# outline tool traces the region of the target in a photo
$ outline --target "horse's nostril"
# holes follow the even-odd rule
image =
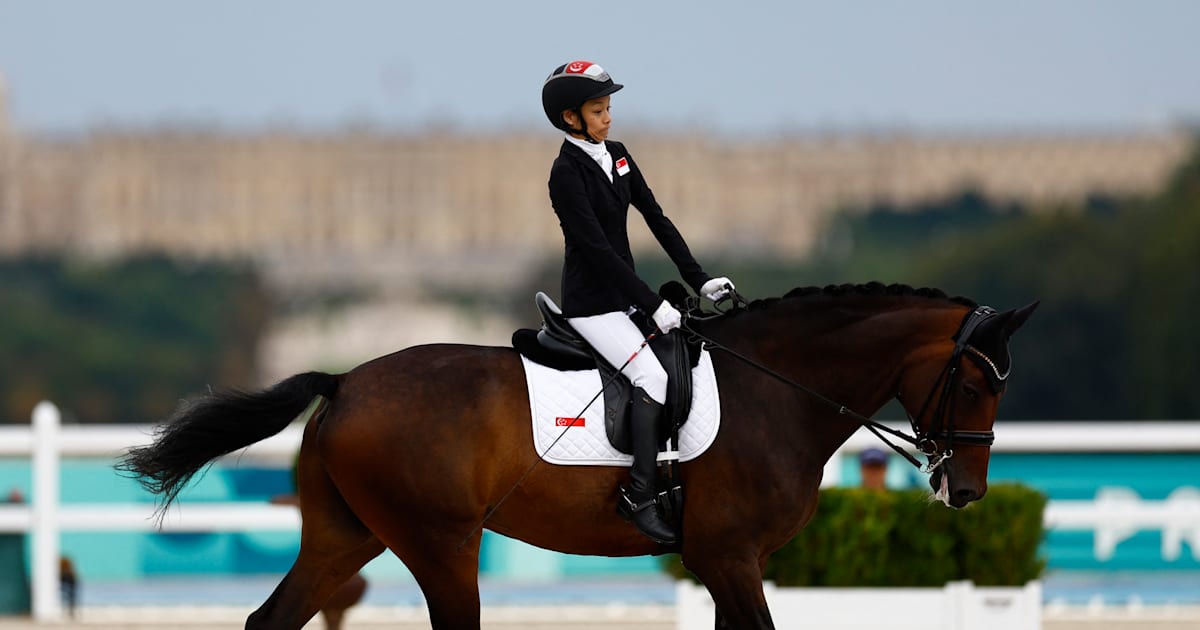
[[[978,494],[975,490],[965,488],[954,491],[955,498],[962,504],[965,504],[975,500],[978,498]]]

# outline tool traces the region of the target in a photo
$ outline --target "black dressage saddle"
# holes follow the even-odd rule
[[[633,388],[628,378],[596,352],[570,325],[559,307],[544,292],[537,292],[535,302],[542,318],[540,330],[522,329],[513,332],[512,345],[521,355],[536,363],[562,371],[598,369],[604,389],[605,426],[609,442],[622,453],[631,454],[632,448],[629,427],[629,413]],[[668,374],[668,394],[658,430],[659,445],[661,449],[668,439],[674,437],[689,415],[692,399],[692,370],[699,358],[699,352],[693,351],[678,329],[665,335],[659,334],[648,344]],[[646,335],[653,324],[634,315],[634,320]]]

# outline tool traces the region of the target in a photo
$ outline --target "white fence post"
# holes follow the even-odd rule
[[[943,609],[943,627],[947,630],[979,630],[968,625],[969,611],[974,588],[974,584],[970,580],[948,581],[942,589]]]
[[[1023,587],[976,587],[971,581],[952,581],[941,587],[892,587],[870,588],[824,587],[778,587],[770,582],[763,582],[763,591],[777,625],[782,628],[808,626],[830,630],[860,630],[864,628],[887,628],[895,630],[1041,630],[1041,586],[1036,580]],[[683,630],[712,627],[715,607],[705,588],[682,579],[676,586],[676,629]]]
[[[60,546],[58,513],[60,493],[59,486],[59,443],[61,416],[59,409],[49,401],[42,401],[34,408],[32,416],[33,431],[31,520],[32,530],[32,611],[34,619],[40,622],[59,620],[63,614],[59,590],[59,568]]]
[[[688,580],[677,580],[676,585],[676,630],[692,630],[696,628],[703,628],[712,627],[715,619],[715,605],[704,586],[695,584]]]

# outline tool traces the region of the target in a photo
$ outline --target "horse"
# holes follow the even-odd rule
[[[627,472],[619,467],[534,465],[540,460],[532,442],[529,402],[521,360],[513,348],[444,344],[414,346],[364,363],[341,375],[313,372],[295,375],[263,391],[214,391],[183,403],[149,445],[128,450],[117,467],[161,495],[159,509],[166,510],[189,479],[216,458],[278,433],[298,417],[305,422],[297,472],[302,524],[300,549],[294,564],[266,601],[248,617],[245,628],[301,629],[333,591],[386,548],[405,563],[424,595],[433,629],[480,627],[478,561],[483,528],[547,549],[578,555],[632,556],[678,552],[685,566],[706,586],[717,607],[716,628],[774,628],[761,583],[768,556],[796,535],[814,515],[824,464],[849,437],[890,399],[897,398],[910,417],[914,435],[906,438],[929,457],[931,490],[947,505],[957,508],[984,497],[993,424],[1011,365],[1007,342],[1038,305],[998,312],[937,290],[873,283],[802,289],[685,321],[689,334],[708,343],[720,393],[721,427],[705,453],[677,467],[685,492],[681,539],[673,549],[657,545],[619,517],[614,507]]]

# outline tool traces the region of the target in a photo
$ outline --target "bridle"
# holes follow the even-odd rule
[[[932,386],[919,412],[915,417],[907,413],[913,435],[903,433],[860,414],[791,379],[729,348],[695,330],[690,321],[711,319],[724,314],[719,305],[726,300],[732,300],[736,306],[746,306],[746,300],[734,291],[730,291],[718,304],[718,315],[702,316],[686,316],[681,327],[693,338],[703,343],[705,348],[722,351],[790,386],[802,391],[837,410],[838,414],[855,420],[924,473],[931,473],[953,456],[955,444],[989,448],[994,442],[994,431],[978,431],[956,430],[952,416],[948,414],[956,391],[955,384],[964,354],[976,362],[987,376],[993,391],[1001,392],[1011,370],[1011,359],[1008,368],[1002,374],[995,362],[984,353],[970,344],[972,334],[986,321],[997,315],[995,309],[980,305],[965,316],[957,332],[951,338],[956,342],[953,352]],[[883,432],[912,445],[927,457],[928,463],[924,466],[911,454],[885,437]],[[937,395],[937,401],[928,431],[922,431],[918,423]],[[945,445],[939,449],[939,440]]]
[[[980,325],[998,313],[988,306],[979,306],[966,315],[954,337],[955,346],[950,357],[940,373],[916,416],[907,413],[915,438],[911,441],[921,453],[927,456],[929,462],[923,472],[931,472],[953,456],[955,443],[971,446],[990,447],[994,442],[994,431],[977,431],[955,430],[953,416],[948,414],[957,389],[954,385],[965,352],[984,371],[994,392],[998,393],[1002,390],[1011,370],[1011,360],[1008,369],[1001,373],[994,361],[981,351],[969,344],[971,336]],[[924,416],[936,393],[938,400],[929,424],[930,430],[922,433],[917,421]],[[944,443],[944,448],[939,449],[938,440]]]

